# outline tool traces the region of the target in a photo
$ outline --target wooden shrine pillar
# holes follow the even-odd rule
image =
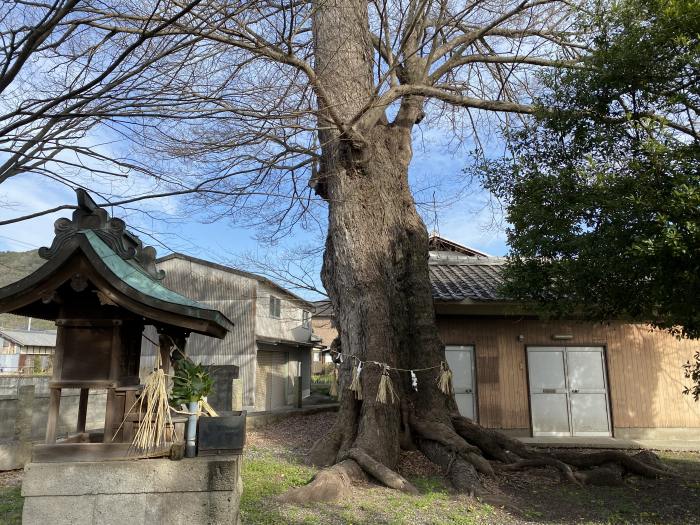
[[[50,382],[49,389],[49,403],[47,417],[47,425],[45,439],[46,444],[53,444],[56,440],[56,432],[60,406],[61,388],[52,386]],[[60,328],[57,331],[57,337],[53,360],[52,383],[60,380],[64,354],[64,342],[65,340],[63,332]]]
[[[80,394],[78,412],[78,419],[77,423],[76,432],[80,433],[84,433],[86,429],[86,425],[87,411],[89,395],[89,388],[80,388]]]
[[[121,328],[122,322],[119,320],[112,320],[113,325],[109,371],[109,377],[110,385],[107,390],[105,421],[103,443],[111,443],[114,437],[115,427],[119,425],[120,419],[123,415],[123,410],[119,410],[117,401],[116,388],[119,382],[120,376],[120,362],[123,350],[121,339]]]

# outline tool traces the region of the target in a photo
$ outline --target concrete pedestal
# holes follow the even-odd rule
[[[46,523],[54,525],[125,525],[151,525],[160,523],[198,525],[239,524],[239,507],[242,485],[240,474],[242,456],[217,456],[172,461],[168,459],[153,459],[74,463],[27,463],[22,489],[24,498],[23,525]]]

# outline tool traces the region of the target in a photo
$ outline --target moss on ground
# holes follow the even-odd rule
[[[0,525],[19,525],[21,522],[23,499],[20,494],[20,486],[14,486],[10,487],[0,487]]]

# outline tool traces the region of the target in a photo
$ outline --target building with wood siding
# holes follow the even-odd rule
[[[264,277],[182,254],[175,253],[157,260],[157,267],[165,271],[164,286],[204,304],[214,307],[234,323],[234,327],[222,341],[193,334],[189,338],[186,349],[188,355],[195,362],[210,366],[215,376],[218,404],[215,408],[230,409],[231,379],[240,379],[243,408],[250,411],[272,410],[294,403],[298,376],[302,377],[302,397],[310,396],[310,380],[312,337],[311,322],[312,305],[300,297],[284,289]],[[142,376],[153,366],[154,346],[145,340],[142,355]]]
[[[502,429],[517,436],[610,436],[622,438],[697,439],[700,435],[700,404],[682,392],[687,381],[682,366],[700,347],[700,341],[677,339],[666,332],[646,325],[621,322],[595,323],[572,320],[545,320],[498,296],[500,273],[505,261],[432,235],[430,242],[430,276],[439,333],[446,346],[446,358],[452,369],[456,399],[461,412],[488,427]]]
[[[56,344],[56,331],[45,331],[15,330],[0,328],[0,373],[46,373],[51,370],[51,363]]]

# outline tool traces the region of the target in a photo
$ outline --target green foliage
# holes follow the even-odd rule
[[[552,316],[578,315],[594,320],[630,319],[648,322],[683,336],[700,337],[700,145],[697,126],[700,107],[700,0],[624,0],[590,15],[589,22],[595,30],[594,49],[582,69],[553,71],[543,79],[545,94],[538,100],[539,110],[530,124],[508,136],[513,159],[488,161],[474,168],[487,187],[504,202],[511,227],[508,232],[511,253],[503,292],[509,297],[533,304]]]
[[[177,361],[171,396],[171,403],[174,407],[192,402],[196,402],[209,395],[213,386],[213,381],[209,374],[201,364],[196,364],[186,358]]]
[[[684,367],[685,378],[691,379],[693,386],[689,387],[685,387],[684,392],[687,395],[692,395],[697,402],[700,398],[700,352],[695,352],[692,361],[688,360]]]
[[[314,384],[330,384],[332,381],[332,374],[314,374],[311,378],[311,382]]]
[[[0,287],[3,287],[21,279],[33,272],[46,262],[38,256],[37,250],[23,252],[0,252]],[[10,329],[27,329],[27,318],[10,314],[0,314],[0,327],[4,327]],[[33,319],[32,324],[32,329],[37,330],[46,330],[55,329],[55,323],[38,319]]]

